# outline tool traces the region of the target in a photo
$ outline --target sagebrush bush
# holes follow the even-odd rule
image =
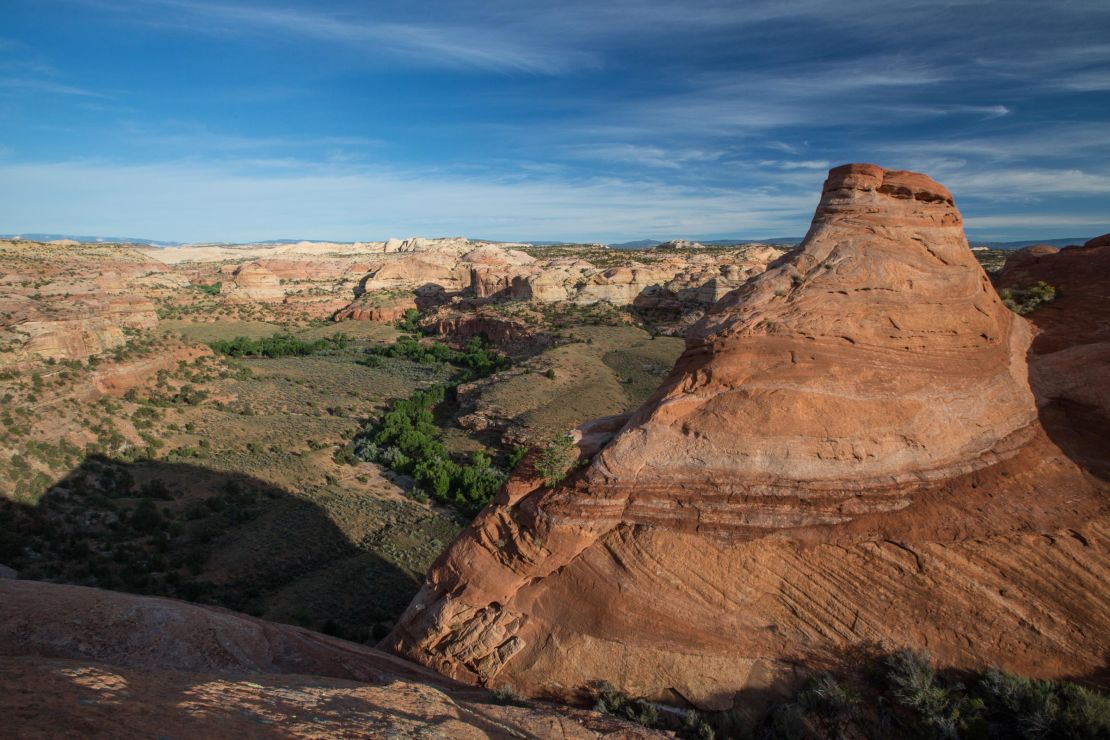
[[[1053,301],[1056,297],[1056,288],[1044,281],[1040,281],[1036,284],[1027,288],[1006,288],[999,291],[999,295],[1005,305],[1011,310],[1020,315],[1026,315],[1032,312],[1040,305]]]

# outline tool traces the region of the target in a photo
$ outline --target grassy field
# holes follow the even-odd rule
[[[568,330],[578,340],[549,349],[496,380],[480,382],[479,407],[510,421],[516,435],[539,442],[596,417],[625,412],[637,408],[658,386],[684,347],[683,340],[664,336],[652,337],[647,331],[634,326],[607,326],[577,325]]]

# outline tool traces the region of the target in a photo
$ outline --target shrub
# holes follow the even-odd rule
[[[421,329],[419,324],[420,316],[420,312],[415,308],[406,309],[401,320],[399,320],[397,326],[403,331],[414,333],[419,333]]]
[[[1035,285],[1027,288],[1007,288],[999,291],[999,295],[1005,305],[1011,310],[1020,315],[1028,315],[1041,305],[1053,301],[1056,296],[1056,288],[1042,280]]]
[[[816,712],[825,718],[836,723],[842,722],[852,711],[858,701],[855,693],[848,689],[830,673],[823,673],[816,677],[799,696],[798,703],[805,708]]]
[[[656,727],[660,721],[659,711],[655,704],[647,701],[631,699],[607,681],[598,681],[591,684],[597,698],[594,710],[628,719],[647,727]]]
[[[986,707],[988,724],[992,735],[1028,738],[1062,737],[1067,738],[1087,738],[1110,737],[1110,698],[1074,684],[1036,680],[1016,676],[996,670],[989,670],[976,687]]]
[[[437,386],[425,391],[418,391],[408,398],[396,401],[376,426],[368,426],[353,442],[352,453],[356,458],[376,462],[399,473],[411,475],[421,491],[442,503],[454,505],[464,511],[475,512],[491,500],[505,480],[505,474],[492,465],[491,457],[483,452],[474,452],[468,464],[461,465],[452,460],[442,442],[442,433],[434,420],[433,409],[446,398],[447,387]]]
[[[527,453],[527,448],[522,446],[514,446],[509,453],[507,460],[507,464],[510,471],[514,470]]]
[[[527,706],[527,703],[523,696],[518,693],[512,686],[503,686],[493,690],[493,695],[495,702],[502,705],[521,706]]]
[[[338,448],[334,456],[335,461],[340,464],[355,465],[358,461],[353,445],[348,444]]]
[[[563,481],[577,459],[577,452],[573,437],[568,433],[564,432],[554,437],[537,460],[536,469],[547,486],[553,486]]]
[[[905,649],[889,656],[885,659],[887,688],[897,704],[913,711],[909,725],[920,725],[919,734],[941,738],[958,738],[966,733],[979,734],[982,724],[983,702],[980,698],[968,696],[963,685],[957,682],[946,683],[936,673],[927,654]]]
[[[140,494],[145,498],[150,499],[173,500],[174,496],[172,491],[162,479],[152,479],[143,485],[140,490]]]

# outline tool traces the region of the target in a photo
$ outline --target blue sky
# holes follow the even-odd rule
[[[975,238],[1014,239],[1093,235],[1110,231],[1110,3],[1105,0],[861,0],[605,1],[241,2],[226,0],[2,0],[0,11],[0,232],[107,234],[187,241],[301,237],[344,240],[456,234],[499,239],[621,240],[643,237],[754,237],[804,234],[828,166],[855,160],[926,172],[952,189]]]

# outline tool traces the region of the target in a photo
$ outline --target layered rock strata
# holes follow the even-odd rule
[[[799,666],[844,667],[863,649],[928,648],[943,665],[981,668],[992,665],[1039,676],[1085,676],[1099,669],[1110,645],[1110,617],[1102,604],[1109,568],[1106,490],[1045,437],[1027,375],[1026,356],[1033,334],[1028,323],[1005,308],[969,250],[951,193],[924,175],[849,164],[830,171],[810,232],[799,249],[721,300],[688,335],[686,351],[659,390],[617,430],[588,466],[556,487],[545,487],[525,462],[518,475],[442,556],[385,645],[455,678],[488,685],[510,684],[531,694],[567,696],[589,681],[606,678],[632,694],[714,708],[730,706],[739,690],[781,689],[794,680]],[[603,425],[583,431],[581,447],[599,447]]]

